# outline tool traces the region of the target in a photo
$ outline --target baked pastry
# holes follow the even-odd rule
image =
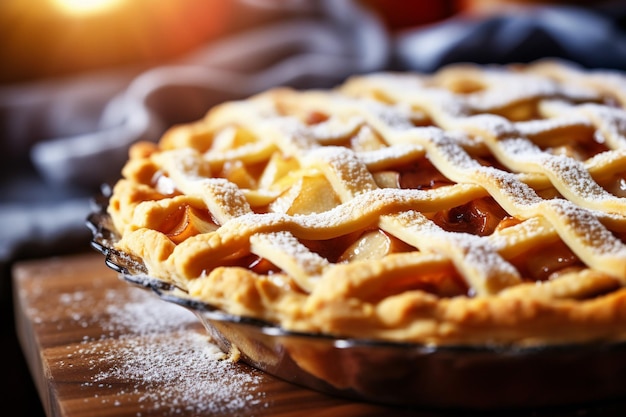
[[[434,345],[548,345],[623,340],[626,333],[626,77],[621,73],[585,70],[565,62],[546,60],[529,64],[501,66],[451,65],[433,74],[387,73],[354,76],[335,89],[299,91],[279,87],[248,99],[216,105],[203,120],[170,128],[158,143],[135,143],[106,209],[120,238],[115,247],[142,260],[151,276],[178,286],[192,299],[201,300],[231,314],[261,319],[294,331],[337,336]]]

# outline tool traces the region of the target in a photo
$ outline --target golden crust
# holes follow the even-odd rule
[[[349,337],[442,345],[461,344],[483,345],[500,344],[538,345],[624,339],[626,331],[626,140],[626,79],[622,74],[585,71],[562,62],[544,61],[524,66],[490,67],[457,64],[433,74],[378,74],[355,76],[334,90],[298,91],[280,88],[241,101],[225,103],[212,109],[203,120],[171,128],[157,145],[140,143],[132,148],[121,179],[114,188],[108,211],[121,238],[117,248],[143,259],[151,275],[176,284],[191,296],[231,313],[271,321],[287,329]]]

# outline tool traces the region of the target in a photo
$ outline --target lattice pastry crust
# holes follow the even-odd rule
[[[296,91],[280,87],[245,100],[218,105],[198,122],[172,127],[157,144],[141,143],[134,145],[107,208],[121,238],[117,247],[143,259],[151,275],[176,284],[189,294],[233,314],[264,319],[291,330],[361,338],[432,344],[512,344],[535,345],[624,339],[626,325],[626,77],[618,73],[587,71],[562,62],[541,61],[526,65],[495,66],[453,65],[431,75],[390,73],[355,76],[333,90]]]

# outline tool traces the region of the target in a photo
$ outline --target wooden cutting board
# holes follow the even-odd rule
[[[73,256],[24,262],[16,265],[13,272],[16,326],[21,344],[44,407],[48,416],[80,417],[85,416],[172,416],[213,415],[226,416],[243,415],[302,416],[303,412],[327,416],[370,416],[403,413],[399,410],[335,398],[293,385],[253,369],[242,363],[236,363],[220,358],[221,354],[209,339],[200,323],[192,313],[181,307],[161,300],[147,290],[133,286],[118,278],[116,273],[105,266],[102,255],[89,253]]]
[[[16,327],[19,339],[48,417],[147,416],[189,416],[204,415],[227,416],[300,416],[304,413],[317,416],[438,416],[481,415],[476,413],[446,412],[427,410],[402,410],[336,398],[293,385],[253,369],[242,363],[235,363],[223,358],[193,314],[182,307],[162,301],[149,291],[135,287],[118,278],[117,274],[105,266],[102,255],[90,253],[18,263],[13,270]],[[507,412],[510,416],[626,415],[626,407],[623,402],[559,410],[522,410]]]

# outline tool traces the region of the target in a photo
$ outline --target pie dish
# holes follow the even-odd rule
[[[626,409],[622,399],[626,397],[626,389],[622,377],[626,371],[626,342],[595,342],[535,347],[484,345],[431,346],[418,343],[387,342],[379,340],[335,337],[327,335],[288,331],[272,323],[226,313],[205,302],[190,298],[187,293],[168,282],[150,276],[141,259],[116,249],[115,245],[119,237],[106,210],[110,189],[106,186],[87,222],[93,233],[92,247],[105,255],[106,264],[115,271],[127,282],[150,291],[167,302],[179,304],[195,313],[213,341],[234,360],[240,360],[256,368],[294,384],[343,398],[398,407],[401,412],[427,408],[448,411],[510,411],[515,415],[544,415],[543,410],[550,416],[595,413],[604,414]]]
[[[371,367],[401,348],[405,367],[415,371],[416,356],[473,358],[472,373],[481,356],[514,359],[519,372],[529,363],[539,367],[564,351],[600,355],[617,367],[625,367],[626,309],[626,76],[616,72],[585,70],[567,62],[545,60],[532,63],[502,66],[450,65],[433,74],[385,73],[354,76],[332,90],[297,91],[280,87],[249,98],[217,105],[202,120],[170,128],[157,144],[144,142],[135,144],[105,207],[108,228],[115,237],[100,247],[137,261],[141,268],[127,275],[166,296],[199,312],[219,312],[230,319],[218,323],[242,323],[260,332],[307,339],[296,347],[281,342],[297,368],[338,390],[357,390],[353,371],[365,369],[358,359],[369,353],[350,356],[351,372],[343,372],[346,358],[317,347],[317,340],[331,341],[332,350],[347,347],[386,352],[367,361]],[[618,388],[606,389],[605,382],[616,382],[603,367],[601,382],[605,394],[625,394]],[[551,401],[542,396],[538,404],[564,400],[551,390]],[[562,358],[549,371],[566,372]],[[262,336],[239,337],[239,347]],[[390,402],[412,401],[404,391]],[[250,362],[263,363],[248,350],[245,356]],[[599,389],[587,386],[587,399]],[[587,356],[587,365],[599,363]]]

